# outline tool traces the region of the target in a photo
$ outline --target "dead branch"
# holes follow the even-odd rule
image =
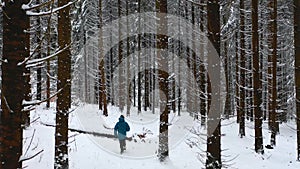
[[[69,131],[73,132],[77,132],[81,134],[87,134],[92,135],[97,137],[112,138],[112,139],[117,138],[114,135],[110,134],[95,132],[90,131],[86,131],[78,129],[68,128]],[[40,124],[47,126],[48,127],[56,127],[56,125],[49,124],[43,123]],[[132,137],[126,137],[126,140],[131,141],[133,140]]]
[[[21,162],[29,160],[35,157],[44,151],[45,150],[40,150],[40,151],[33,155],[29,157],[28,157],[21,158],[20,156],[19,162]]]

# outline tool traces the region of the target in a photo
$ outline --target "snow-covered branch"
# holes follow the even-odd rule
[[[31,6],[28,4],[24,4],[22,5],[22,9],[28,11],[28,10],[32,10],[43,7],[50,4],[54,2],[54,0],[49,0],[49,1],[39,4]]]
[[[74,0],[76,1],[70,2],[62,6],[58,7],[54,9],[48,10],[50,11],[38,12],[26,11],[26,14],[30,16],[42,16],[49,15],[53,13],[58,12],[58,11],[63,9],[77,2],[79,0]]]
[[[28,60],[26,68],[27,67],[33,67],[35,65],[51,59],[52,58],[58,55],[71,46],[71,44],[68,45],[62,49],[58,51],[55,53],[43,58]]]

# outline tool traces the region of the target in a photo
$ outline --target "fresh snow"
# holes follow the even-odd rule
[[[164,162],[159,162],[157,156],[158,140],[157,136],[158,132],[158,115],[151,112],[143,112],[137,116],[137,110],[132,108],[130,117],[125,117],[132,130],[126,135],[129,137],[133,135],[136,141],[127,141],[127,150],[120,156],[119,144],[117,139],[97,137],[90,135],[73,132],[69,132],[69,163],[70,169],[95,169],[99,168],[106,169],[181,169],[185,168],[187,169],[204,168],[206,144],[205,141],[205,129],[185,113],[179,117],[171,113],[169,117],[171,125],[169,129],[170,157]],[[254,152],[254,135],[253,124],[250,122],[246,122],[246,137],[242,138],[238,137],[238,125],[234,119],[222,120],[222,157],[224,168],[253,169],[262,169],[266,168],[279,169],[293,169],[300,168],[300,162],[296,161],[296,137],[295,124],[291,122],[286,124],[281,124],[280,133],[277,138],[277,146],[273,149],[265,149],[265,155],[259,155]],[[46,169],[54,168],[54,127],[45,126],[44,124],[55,125],[55,105],[53,104],[50,109],[44,109],[45,105],[43,104],[31,112],[31,120],[33,123],[24,132],[24,142],[22,159],[30,158],[41,151],[43,151],[33,158],[23,162],[23,168],[30,169]],[[69,128],[112,134],[114,125],[118,120],[120,113],[118,108],[109,106],[108,109],[110,113],[108,117],[102,116],[97,105],[82,104],[71,113],[69,117]],[[267,128],[267,124],[264,124],[264,145],[269,144],[269,140],[270,134]],[[136,134],[147,133],[145,138],[139,139]],[[197,136],[188,131],[193,127],[197,132]]]

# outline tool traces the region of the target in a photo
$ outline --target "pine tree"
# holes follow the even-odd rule
[[[262,125],[262,114],[261,107],[262,99],[261,101],[262,95],[262,87],[260,79],[260,71],[259,60],[260,62],[259,55],[259,46],[258,25],[258,0],[252,0],[252,45],[253,73],[253,85],[254,93],[253,102],[254,106],[255,126],[255,151],[258,153],[262,153],[262,155],[264,151],[263,148]]]
[[[207,145],[207,153],[206,168],[209,169],[220,169],[222,165],[221,158],[221,126],[220,119],[209,119],[207,124],[208,128]],[[218,54],[220,55],[220,3],[218,0],[210,1],[211,0],[207,1],[207,22],[208,34],[208,38],[213,45]],[[210,127],[214,126],[213,123],[216,123],[216,120],[219,120],[217,126],[213,129]],[[212,91],[209,88],[208,91]]]
[[[277,79],[277,41],[277,0],[273,0],[269,2],[269,3],[271,15],[269,27],[270,31],[270,45],[271,53],[269,57],[271,58],[272,62],[272,79],[271,77],[270,82],[269,86],[273,86],[270,88],[272,89],[270,95],[271,99],[269,101],[271,102],[270,106],[269,117],[270,122],[271,138],[271,145],[276,145],[276,135],[279,127],[277,126],[279,125],[277,119]]]
[[[60,47],[67,47],[67,48],[58,55],[58,76],[57,89],[59,92],[57,97],[56,114],[55,142],[55,162],[54,167],[57,168],[64,168],[64,169],[69,167],[68,162],[68,120],[69,110],[71,106],[71,54],[70,47],[68,47],[71,43],[71,33],[70,10],[70,5],[59,10],[58,19],[58,43]],[[69,3],[69,0],[58,0],[58,6],[60,7]]]
[[[41,19],[38,15],[38,17],[36,17],[36,38],[37,50],[36,58],[41,58],[42,53],[42,49],[41,34],[41,29],[42,25],[41,23]],[[42,98],[42,74],[41,67],[38,67],[37,70],[37,100],[41,100]],[[36,4],[40,4],[40,0],[37,0],[36,3]],[[38,11],[36,12],[39,12],[39,8]]]
[[[142,39],[140,32],[141,30],[141,0],[138,0],[138,7],[137,11],[139,15],[138,18],[138,33],[140,34],[136,35],[138,36],[137,39],[138,43],[137,41],[138,48],[137,46],[138,53],[137,64],[137,75],[138,73],[137,81],[137,85],[138,91],[137,95],[138,99],[138,114],[142,113],[141,112],[141,105],[142,99],[141,101],[142,95],[141,90],[142,92],[141,85],[142,85],[141,82],[142,78],[141,80],[141,75],[140,71],[141,67],[141,37]]]
[[[123,112],[125,106],[125,102],[124,89],[123,89],[125,85],[124,72],[124,67],[122,63],[122,61],[124,54],[123,50],[124,46],[122,38],[124,29],[123,26],[124,23],[121,22],[121,19],[120,19],[119,19],[118,38],[119,38],[118,55],[118,66],[117,66],[119,70],[118,81],[119,79],[118,86],[118,106],[121,112]],[[122,1],[120,0],[118,0],[118,14],[119,18],[121,18],[121,17],[123,14]]]
[[[166,13],[167,13],[167,0],[156,0],[156,6],[159,20],[157,22],[157,49],[160,49],[157,51],[158,73],[159,84],[160,94],[159,93],[160,101],[160,116],[159,137],[159,141],[158,156],[160,161],[164,161],[166,157],[168,157],[169,153],[168,136],[168,115],[169,111],[168,100],[164,100],[164,96],[168,97],[168,79],[169,75],[168,72],[167,72],[163,70],[168,70],[168,61],[167,59],[168,55],[167,51],[168,45],[168,37],[166,36],[168,29]]]
[[[244,90],[245,84],[245,68],[246,70],[245,64],[246,60],[245,59],[246,52],[245,51],[246,48],[245,43],[245,33],[244,35],[245,29],[245,14],[244,10],[245,10],[244,4],[244,0],[240,0],[240,85],[239,83],[240,86],[239,91],[240,89],[239,103],[239,107],[238,111],[239,115],[239,133],[241,137],[245,136],[245,88]]]
[[[103,111],[103,115],[108,116],[107,105],[106,87],[105,64],[105,60],[103,52],[103,34],[102,29],[103,25],[102,12],[102,2],[103,1],[99,0],[99,43],[99,55],[100,61],[98,70],[99,72],[99,86],[100,84],[99,91],[99,109]]]
[[[0,168],[22,168],[22,162],[19,160],[22,153],[22,141],[23,134],[22,119],[23,107],[22,102],[28,95],[27,90],[23,89],[28,87],[28,81],[26,81],[27,77],[25,76],[27,71],[24,64],[19,65],[25,58],[29,57],[29,34],[25,33],[29,28],[29,18],[22,8],[22,4],[26,4],[30,1],[26,0],[13,1],[5,0],[4,3],[3,12],[6,16],[3,17],[3,52],[2,63],[2,76],[1,83],[2,81],[1,96],[1,108],[2,110],[0,120],[1,118],[0,129]]]

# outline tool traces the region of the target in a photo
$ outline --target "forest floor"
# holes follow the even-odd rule
[[[162,163],[157,158],[159,116],[150,111],[142,113],[138,115],[136,109],[132,109],[130,117],[125,117],[131,128],[126,137],[131,137],[132,141],[127,141],[127,150],[121,155],[120,153],[118,140],[114,138],[101,137],[87,134],[81,134],[77,132],[69,132],[69,161],[70,169],[147,169],[187,169],[204,168],[206,144],[206,132],[205,128],[200,126],[198,121],[191,118],[188,114],[183,112],[180,117],[170,112],[169,120],[170,124],[169,131],[169,140],[170,154],[166,161]],[[222,121],[222,157],[224,168],[241,169],[296,169],[300,168],[300,162],[296,161],[296,135],[295,124],[292,122],[280,125],[280,133],[277,137],[277,146],[273,149],[265,149],[264,155],[259,155],[254,152],[254,137],[253,122],[246,122],[246,137],[240,138],[238,134],[238,125],[234,118]],[[55,124],[55,105],[49,109],[44,109],[45,105],[41,105],[35,110],[31,112],[31,120],[34,122],[25,130],[24,135],[23,158],[30,157],[41,151],[41,153],[27,161],[23,162],[23,168],[32,169],[52,169],[54,165],[54,136],[55,128],[50,126]],[[98,109],[97,105],[82,104],[74,109],[69,118],[69,128],[91,132],[113,135],[113,128],[120,115],[119,109],[115,107],[109,107],[109,117],[102,116]],[[265,123],[263,127],[264,137],[264,145],[269,144],[270,133]],[[197,136],[189,131],[192,129],[197,132]]]

